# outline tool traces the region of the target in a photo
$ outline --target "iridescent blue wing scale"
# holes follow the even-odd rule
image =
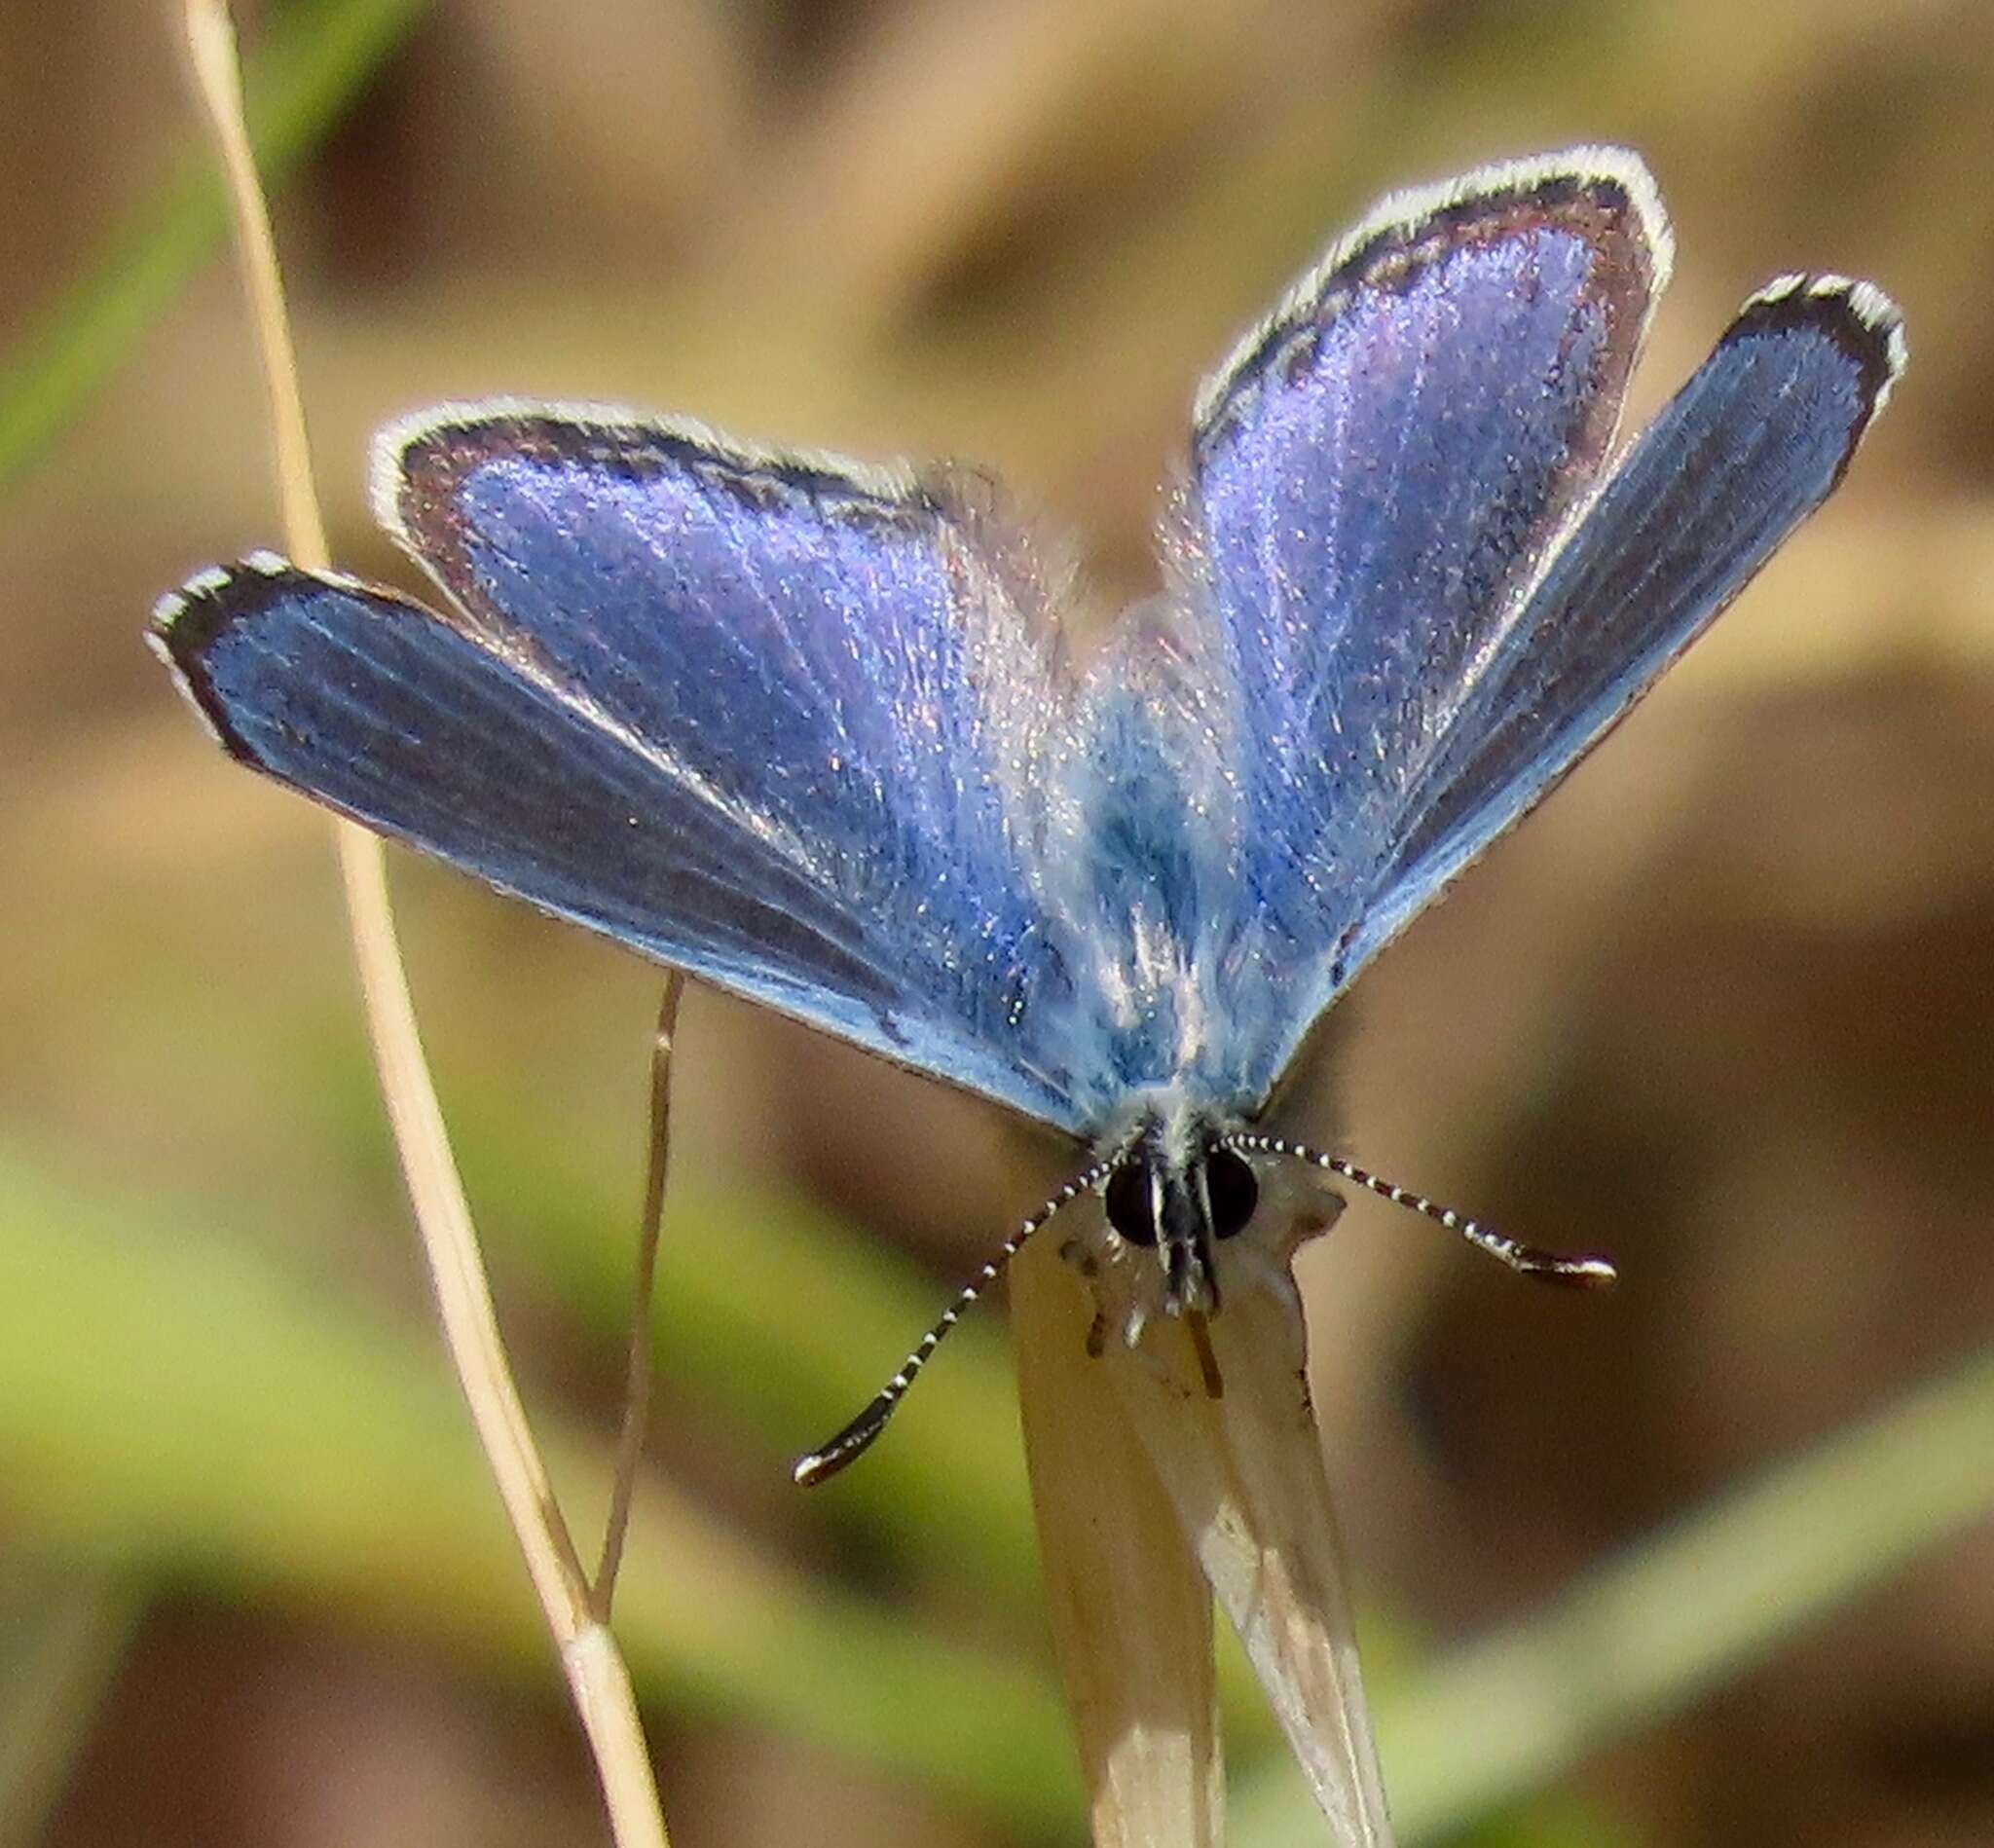
[[[1216,696],[1231,701],[1242,803],[1239,1014],[1254,1025],[1221,1084],[1254,1100],[1265,1093],[1311,1021],[1355,970],[1348,951],[1404,793],[1563,529],[1582,502],[1613,436],[1622,393],[1670,262],[1670,235],[1645,171],[1632,155],[1590,149],[1537,164],[1486,170],[1456,187],[1392,198],[1333,249],[1206,387],[1196,409],[1191,483],[1175,537],[1189,595],[1209,622]]]
[[[1789,534],[1830,494],[1905,360],[1901,317],[1875,287],[1835,277],[1787,277],[1749,301],[1707,361],[1625,456],[1469,688],[1445,735],[1408,793],[1349,957],[1354,966],[1382,944],[1459,869],[1546,793],[1732,601]]]
[[[162,607],[155,632],[189,690],[234,755],[376,828],[417,843],[498,886],[736,992],[1071,1130],[1079,1128],[1069,1071],[1070,981],[1064,957],[1030,900],[1039,740],[1065,697],[1047,603],[1059,594],[974,479],[748,455],[689,427],[521,408],[469,407],[390,433],[376,476],[380,512],[451,598],[439,612],[345,578],[311,575],[268,557],[197,579]]]
[[[1780,284],[1751,306],[1713,357],[1600,491],[1621,393],[1669,261],[1669,237],[1644,168],[1623,151],[1583,149],[1391,203],[1344,242],[1207,388],[1199,409],[1180,556],[1214,656],[1213,700],[1233,703],[1242,813],[1237,928],[1219,955],[1227,1011],[1248,1028],[1209,1085],[1257,1104],[1318,1015],[1446,880],[1542,795],[1640,695],[1833,486],[1902,357],[1896,314],[1875,290],[1840,282]]]
[[[1386,202],[1305,278],[1202,391],[1196,412],[1190,479],[1165,534],[1172,581],[1070,681],[1057,641],[1067,578],[1040,561],[977,479],[744,452],[694,426],[525,406],[443,411],[389,433],[376,477],[380,515],[448,595],[442,610],[266,557],[197,578],[160,608],[156,638],[227,747],[243,761],[542,906],[746,996],[1079,1134],[1101,1135],[1162,1095],[1216,1114],[1255,1115],[1311,1023],[1384,942],[1571,767],[1834,486],[1904,357],[1897,311],[1869,285],[1795,277],[1755,297],[1698,374],[1614,469],[1606,468],[1623,391],[1670,261],[1670,237],[1644,167],[1624,151],[1582,149]]]

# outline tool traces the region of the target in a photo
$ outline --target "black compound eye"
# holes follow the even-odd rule
[[[1107,1181],[1104,1199],[1106,1215],[1115,1232],[1132,1244],[1147,1247],[1157,1244],[1158,1237],[1149,1168],[1141,1163],[1129,1162],[1116,1168]]]
[[[1259,1184],[1250,1164],[1237,1152],[1221,1147],[1212,1149],[1207,1157],[1205,1178],[1211,1212],[1212,1232],[1216,1238],[1223,1240],[1243,1231],[1256,1211],[1259,1198]]]

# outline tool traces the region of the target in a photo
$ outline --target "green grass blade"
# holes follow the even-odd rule
[[[769,1467],[779,1469],[864,1406],[947,1299],[949,1286],[792,1189],[705,1182],[688,1164],[669,1185],[654,1326],[660,1375],[703,1398],[766,1446]],[[884,1444],[834,1489],[809,1497],[813,1514],[868,1523],[905,1557],[908,1534],[939,1549],[950,1571],[1039,1621],[1037,1564],[1008,1345],[995,1310],[959,1330]],[[535,1124],[518,1086],[481,1086],[472,1103],[456,1085],[454,1121],[487,1245],[500,1262],[537,1273],[611,1345],[627,1322],[635,1227],[628,1138],[600,1113],[564,1115],[556,1133]],[[991,1243],[1001,1235],[1005,1204],[990,1203]]]
[[[131,1575],[201,1581],[226,1597],[270,1599],[444,1645],[470,1661],[554,1681],[544,1634],[445,1361],[421,1331],[374,1327],[325,1286],[282,1273],[235,1242],[130,1206],[94,1204],[0,1157],[0,1477],[11,1529],[43,1549]],[[728,1711],[922,1780],[991,1822],[1028,1833],[1052,1832],[1080,1813],[1078,1774],[1051,1673],[924,1636],[898,1612],[821,1587],[653,1482],[641,1495],[618,1600],[618,1633],[641,1693],[687,1711]],[[546,1415],[536,1421],[557,1487],[582,1510],[602,1505],[607,1448]]]
[[[1593,1752],[1758,1660],[1785,1636],[1859,1596],[1922,1551],[1994,1509],[1994,1349],[1616,1557],[1532,1620],[1460,1650],[1381,1700],[1380,1738],[1397,1824],[1406,1840],[1433,1840],[1546,1785]],[[1310,1811],[1282,1775],[1269,1770],[1266,1784],[1241,1794],[1236,1838],[1245,1848],[1281,1848],[1312,1839]]]
[[[107,232],[84,274],[47,304],[0,362],[0,487],[34,462],[129,354],[140,337],[224,241],[228,226],[220,182],[189,113],[189,125],[153,193]],[[246,92],[251,129],[266,180],[274,187],[317,143],[424,12],[426,0],[326,0],[279,13],[266,45],[247,60]]]
[[[142,1599],[118,1575],[26,1555],[17,1548],[0,1568],[0,1848],[30,1848],[46,1839],[49,1818],[90,1742],[142,1608]]]

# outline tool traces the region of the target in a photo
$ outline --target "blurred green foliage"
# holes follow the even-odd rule
[[[1197,371],[1337,226],[1380,188],[1581,137],[1629,139],[1657,166],[1683,242],[1641,402],[1679,379],[1747,288],[1806,263],[1877,275],[1909,311],[1914,371],[1845,494],[1625,734],[1371,979],[1341,1066],[1354,1149],[1554,1241],[1607,1244],[1630,1287],[1605,1309],[1544,1304],[1357,1211],[1306,1268],[1326,1426],[1379,1606],[1386,1769],[1409,1835],[1490,1843],[1983,1841],[1994,1833],[1994,1408],[1986,1359],[1994,792],[1988,350],[1976,316],[1993,256],[1994,26],[1972,5],[1396,6],[713,5],[272,5],[248,42],[335,523],[356,566],[390,569],[352,494],[365,427],[412,401],[497,389],[647,400],[785,440],[985,456],[1084,535],[1104,590],[1142,589],[1152,501]],[[135,649],[149,596],[270,533],[257,390],[188,110],[161,71],[166,20],[89,6],[0,22],[21,87],[0,134],[12,250],[0,290],[0,536],[11,647],[0,928],[0,1842],[598,1839],[595,1808],[529,1598],[435,1342],[351,1005],[318,822],[213,758]],[[1057,1162],[967,1105],[719,1001],[690,1007],[657,1335],[662,1408],[618,1624],[657,1732],[667,1813],[685,1841],[1074,1839],[1080,1799],[1042,1637],[1011,1393],[996,1319],[964,1330],[881,1450],[821,1497],[788,1491],[783,1461],[854,1410]],[[418,989],[540,1431],[584,1528],[601,1501],[637,1190],[647,978],[611,953],[405,867]],[[1240,1842],[1313,1839],[1265,1720],[1233,1675]]]

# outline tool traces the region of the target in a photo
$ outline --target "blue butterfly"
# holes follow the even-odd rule
[[[1437,1207],[1254,1127],[1303,1038],[1380,949],[1593,746],[1835,486],[1905,361],[1900,313],[1875,286],[1828,275],[1787,276],[1750,299],[1700,369],[1634,444],[1609,462],[1623,391],[1671,263],[1671,236],[1647,170],[1632,153],[1589,146],[1383,201],[1246,336],[1196,398],[1188,468],[1162,524],[1165,586],[1083,657],[1068,636],[1077,580],[979,474],[749,448],[694,425],[589,408],[493,402],[432,410],[383,432],[372,481],[378,517],[445,595],[437,608],[264,554],[199,575],[157,607],[153,639],[229,754],[342,812],[651,957],[1056,1127],[1091,1147],[1093,1163],[1013,1238],[863,1417],[797,1470],[817,1481],[866,1446],[958,1312],[1060,1204],[1099,1192],[1117,1250],[1153,1250],[1156,1307],[1196,1319],[1218,1309],[1217,1246],[1252,1223],[1265,1163],[1293,1154],[1456,1222]],[[1467,1221],[1459,1228],[1520,1268],[1581,1280],[1611,1275],[1601,1260],[1551,1258]]]

